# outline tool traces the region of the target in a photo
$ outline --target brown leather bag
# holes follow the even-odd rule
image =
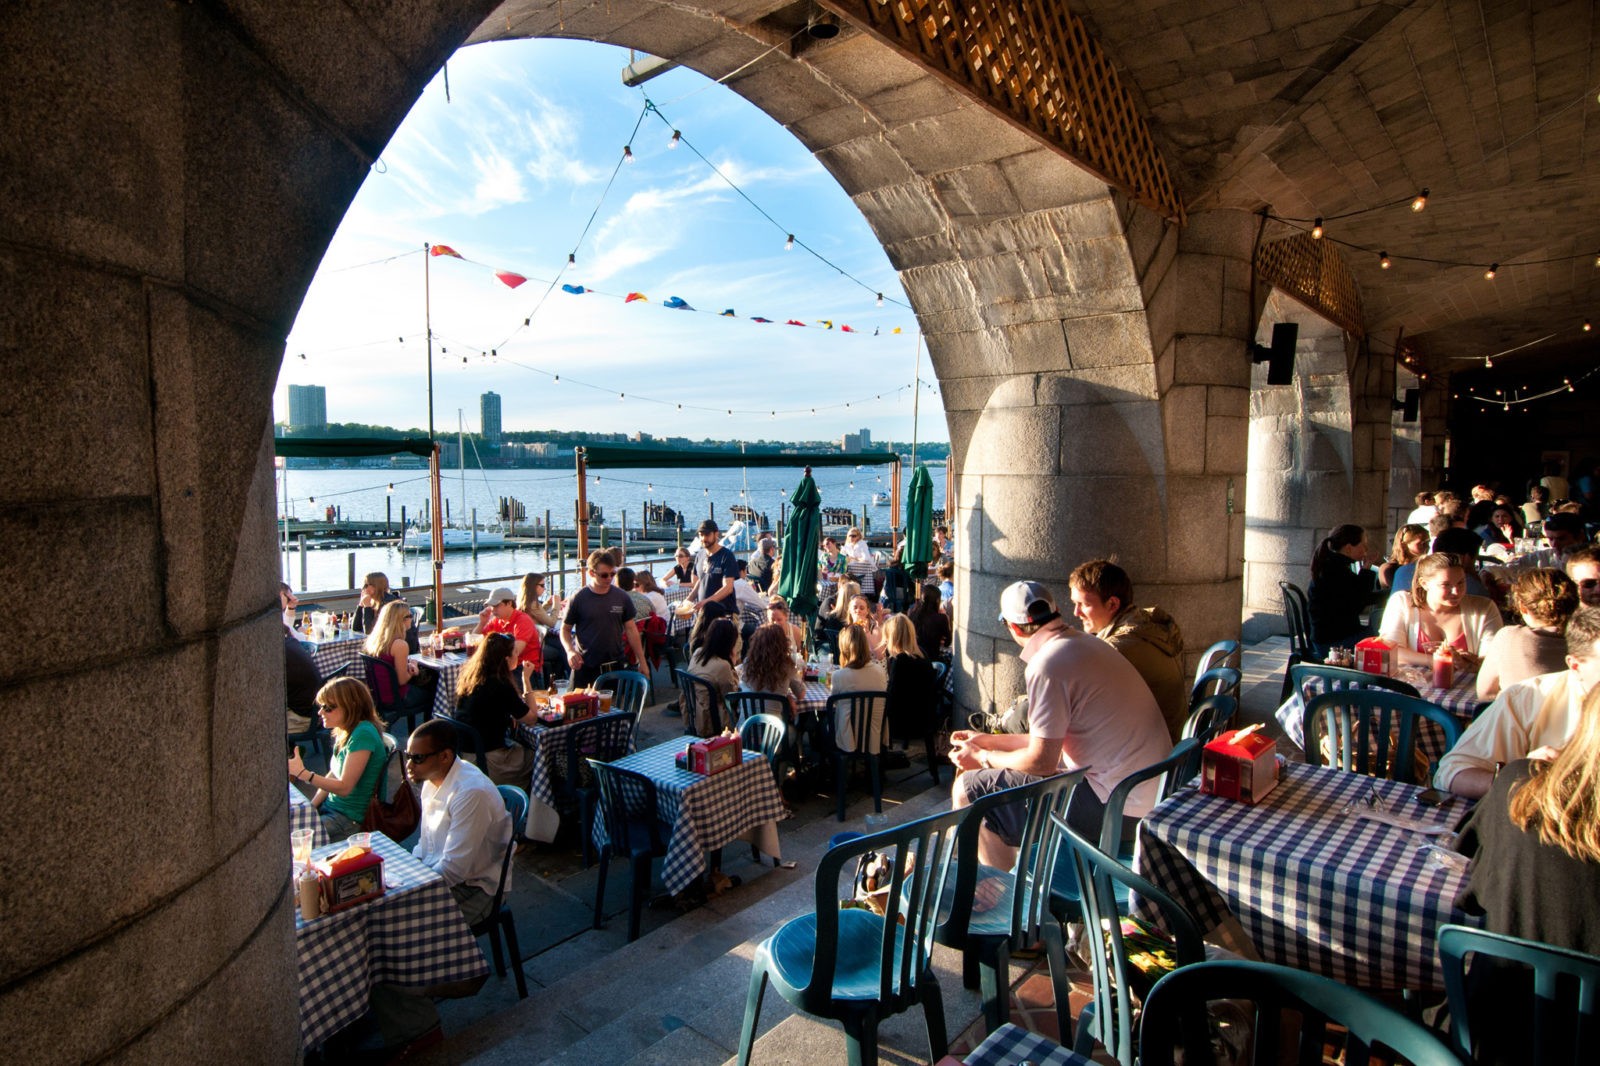
[[[393,841],[403,841],[417,830],[420,820],[420,804],[415,791],[409,782],[402,782],[395,790],[393,797],[387,802],[375,794],[370,802],[362,824],[362,830],[381,832]]]

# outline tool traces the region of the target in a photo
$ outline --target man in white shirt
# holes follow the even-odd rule
[[[495,785],[478,767],[458,757],[459,734],[449,720],[434,718],[411,732],[404,755],[408,779],[421,786],[421,819],[414,857],[441,875],[469,926],[489,917],[499,885],[502,863],[513,829],[505,804]],[[387,1049],[410,1044],[418,1049],[439,1040],[439,1015],[426,991],[379,983],[372,990],[371,1006]]]
[[[1567,744],[1579,720],[1584,697],[1600,679],[1600,608],[1580,607],[1568,621],[1566,632],[1568,670],[1535,677],[1505,688],[1496,700],[1470,725],[1456,745],[1441,759],[1434,778],[1435,787],[1475,799],[1486,795],[1501,765],[1522,759],[1552,759]]]
[[[1021,580],[1002,593],[1000,619],[1022,650],[1029,707],[1029,734],[987,734],[964,730],[952,733],[950,758],[959,771],[952,788],[953,807],[964,807],[981,796],[1083,766],[1087,788],[1075,788],[1067,813],[1068,824],[1091,840],[1098,839],[1109,793],[1123,778],[1168,756],[1172,746],[1167,727],[1152,693],[1135,668],[1109,644],[1064,623],[1048,588],[1036,582]],[[1001,869],[1011,869],[1025,814],[1020,804],[1010,804],[987,815],[979,839],[979,861]],[[1154,805],[1158,783],[1151,780],[1133,791],[1124,812],[1124,834]]]
[[[1421,492],[1415,495],[1416,508],[1406,517],[1406,524],[1427,525],[1429,521],[1437,512],[1437,508],[1434,494],[1430,492]]]

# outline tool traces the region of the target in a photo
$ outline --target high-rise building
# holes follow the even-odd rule
[[[290,385],[288,389],[289,407],[289,428],[294,431],[313,430],[322,430],[326,428],[326,388],[318,385]]]
[[[869,429],[861,428],[858,432],[842,434],[839,444],[840,450],[844,452],[857,452],[871,450],[871,437]]]
[[[480,421],[482,437],[488,444],[499,444],[502,434],[502,406],[501,397],[496,393],[492,391],[482,394],[480,408]]]

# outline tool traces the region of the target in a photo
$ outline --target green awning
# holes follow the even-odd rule
[[[433,443],[426,438],[383,438],[361,437],[328,438],[276,437],[274,441],[276,455],[283,457],[314,458],[338,458],[365,457],[409,453],[426,458],[432,455]]]
[[[891,452],[822,453],[807,454],[761,453],[743,454],[736,451],[701,449],[658,449],[635,447],[591,446],[586,449],[586,466],[606,469],[660,467],[686,468],[779,467],[801,468],[805,467],[886,465],[894,462],[897,456]]]

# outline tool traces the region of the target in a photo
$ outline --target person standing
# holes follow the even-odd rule
[[[738,612],[734,582],[738,575],[738,560],[732,551],[722,546],[720,529],[715,521],[708,518],[701,523],[698,530],[702,546],[694,561],[695,584],[689,596],[695,615],[689,642],[691,648],[698,647],[706,625],[717,618],[729,616]]]
[[[635,619],[635,608],[629,595],[614,585],[616,568],[608,551],[592,551],[587,561],[588,583],[570,598],[561,629],[561,638],[572,672],[572,688],[584,688],[602,673],[626,666],[626,654],[631,650],[635,662],[644,663],[642,645]]]
[[[468,925],[476,925],[490,915],[500,883],[503,860],[513,829],[503,798],[488,777],[469,761],[459,758],[460,736],[452,723],[444,719],[430,719],[410,735],[404,757],[408,780],[420,787],[421,817],[414,857],[442,877]],[[426,990],[381,983],[374,986],[369,1000],[386,1049],[417,1051],[438,1041],[440,1017]]]
[[[1123,778],[1168,756],[1172,746],[1165,721],[1153,695],[1135,668],[1109,644],[1065,624],[1047,587],[1035,581],[1018,581],[1002,592],[999,618],[1022,651],[1028,700],[1029,730],[1028,734],[988,734],[965,730],[952,732],[950,757],[959,772],[952,787],[952,805],[963,808],[981,796],[1077,768],[1085,768],[1087,786],[1074,789],[1067,813],[1067,823],[1089,839],[1098,839],[1109,793]],[[1012,868],[1026,810],[1012,803],[987,815],[979,837],[979,861],[1001,869]],[[1158,782],[1152,779],[1133,790],[1124,811],[1123,836],[1127,837],[1157,800]]]
[[[758,543],[758,550],[749,562],[748,573],[749,581],[756,591],[764,593],[768,591],[772,583],[773,570],[776,560],[776,541],[770,537],[762,537]]]

